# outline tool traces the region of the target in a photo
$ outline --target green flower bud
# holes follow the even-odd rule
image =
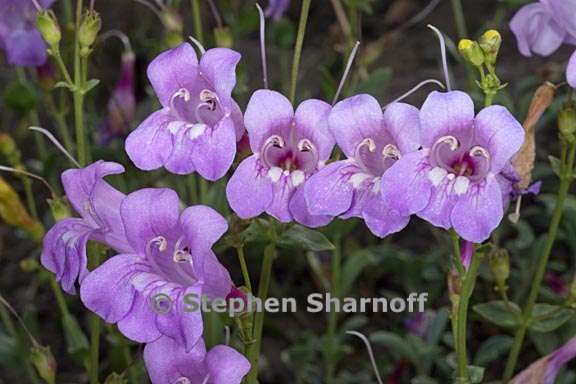
[[[31,350],[31,360],[37,371],[40,377],[50,384],[55,384],[56,370],[57,364],[51,351],[49,347],[38,346],[34,346]]]
[[[491,273],[499,289],[504,288],[510,273],[510,265],[509,256],[508,252],[504,249],[499,249],[490,253],[489,260],[489,264]]]
[[[558,121],[561,141],[562,140],[567,143],[572,144],[576,142],[576,103],[573,101],[567,101],[563,106],[558,115]]]
[[[481,66],[485,60],[484,54],[477,42],[467,39],[463,39],[459,41],[458,47],[459,51],[464,58],[473,65],[477,67]]]
[[[70,207],[67,202],[64,198],[57,198],[55,199],[49,199],[48,201],[53,217],[55,221],[59,221],[66,218],[71,217]]]
[[[502,42],[502,38],[499,32],[495,30],[488,30],[480,37],[479,44],[487,59],[490,64],[494,64],[498,55],[499,50]]]
[[[82,52],[80,53],[85,56],[90,53],[90,48],[94,43],[101,28],[101,19],[99,14],[95,10],[91,9],[86,12],[81,23],[78,34],[78,37]]]
[[[61,30],[59,24],[55,15],[51,10],[45,10],[38,13],[36,20],[36,26],[39,31],[46,42],[50,47],[55,47],[60,43],[62,36]]]

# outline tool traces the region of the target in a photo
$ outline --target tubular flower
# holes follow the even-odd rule
[[[83,303],[109,323],[117,323],[119,330],[130,339],[144,343],[151,342],[162,336],[167,336],[190,351],[201,337],[203,329],[201,312],[187,309],[186,302],[187,295],[193,295],[199,300],[201,296],[225,298],[232,286],[228,272],[218,261],[211,248],[227,229],[227,222],[217,212],[206,206],[192,206],[180,213],[178,196],[171,189],[156,189],[143,189],[127,195],[120,205],[120,215],[126,231],[126,237],[133,250],[112,257],[87,275],[81,284],[80,293]]]
[[[295,112],[289,100],[278,92],[266,90],[258,90],[252,96],[245,113],[245,122],[253,155],[242,161],[227,185],[227,198],[232,209],[242,218],[250,218],[266,212],[283,222],[289,222],[294,219],[302,224],[314,227],[327,224],[332,219],[328,216],[310,215],[306,205],[303,188],[307,179],[321,168],[332,152],[334,141],[328,130],[327,117],[331,107],[323,101],[311,99],[300,104]]]
[[[9,63],[13,65],[22,66],[39,66],[45,63],[47,59],[46,45],[40,33],[35,26],[37,11],[33,4],[32,0],[0,0],[0,48],[4,49]],[[54,0],[38,0],[40,6],[47,8],[51,6]]]
[[[343,218],[362,217],[373,233],[382,237],[390,233],[397,232],[406,226],[409,220],[409,215],[399,215],[385,206],[380,194],[380,181],[382,176],[394,163],[407,154],[418,150],[420,146],[420,134],[418,109],[407,104],[397,103],[388,106],[384,113],[376,100],[370,95],[357,95],[337,103],[330,113],[328,121],[330,130],[347,159],[331,163],[310,178],[305,186],[305,197],[311,213],[318,215],[338,216]]]
[[[530,56],[535,53],[541,56],[547,56],[553,53],[564,43],[576,45],[576,19],[574,16],[576,13],[576,0],[540,0],[539,2],[526,5],[519,10],[512,19],[510,23],[511,30],[515,34],[520,52],[525,56]]]
[[[572,88],[576,89],[576,51],[575,51],[570,58],[566,73],[567,81]]]
[[[221,345],[217,345],[207,352],[203,340],[199,340],[192,350],[187,352],[170,338],[163,337],[152,343],[146,345],[144,352],[144,359],[147,370],[153,384],[240,384],[243,377],[249,372],[250,364],[244,356],[231,347]]]
[[[189,174],[195,171],[208,180],[215,180],[223,177],[232,164],[236,151],[236,141],[240,139],[244,129],[240,109],[230,95],[236,83],[235,68],[240,59],[240,54],[229,49],[219,48],[208,50],[198,62],[194,49],[187,42],[161,54],[148,67],[148,76],[163,108],[152,114],[135,130],[126,139],[126,152],[137,167],[144,170],[152,170],[163,166],[169,171],[176,174]]]
[[[67,198],[80,218],[66,218],[56,223],[44,237],[41,261],[44,267],[53,272],[65,291],[71,294],[75,292],[75,282],[79,277],[81,282],[88,273],[87,266],[86,247],[88,240],[103,242],[119,252],[129,251],[131,247],[126,238],[119,211],[121,202],[125,195],[114,188],[104,181],[103,176],[122,173],[125,169],[119,164],[111,162],[98,161],[82,169],[72,169],[65,171],[62,175],[62,181]]]
[[[422,150],[402,156],[382,177],[381,187],[384,203],[400,215],[416,214],[436,226],[447,229],[452,228],[465,240],[476,243],[486,240],[500,222],[513,184],[509,173],[513,171],[509,161],[519,149],[524,139],[524,129],[503,106],[489,106],[474,117],[474,106],[470,97],[462,91],[444,93],[434,92],[429,95],[420,111]]]

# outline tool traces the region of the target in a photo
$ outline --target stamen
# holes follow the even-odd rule
[[[378,384],[383,384],[382,378],[381,377],[377,366],[372,348],[370,343],[366,336],[356,331],[346,331],[347,334],[355,336],[361,339],[364,343],[367,349],[372,367],[374,371]]]
[[[268,90],[268,80],[267,59],[265,41],[265,16],[263,11],[260,5],[257,3],[256,4],[259,13],[260,27],[260,46],[263,77],[264,88]]]
[[[437,35],[440,42],[442,62],[446,86],[449,92],[450,91],[452,90],[451,86],[450,79],[447,62],[446,53],[446,47],[445,40],[443,35],[439,30],[439,29],[434,26],[428,23],[427,27],[433,30],[436,34]]]
[[[453,136],[444,136],[439,139],[435,143],[432,148],[432,155],[437,165],[447,170],[451,170],[452,169],[450,165],[445,163],[440,153],[440,146],[444,145],[448,145],[449,149],[452,151],[456,151],[460,145],[457,139]]]
[[[285,144],[284,140],[281,136],[277,135],[272,135],[267,139],[262,147],[261,154],[262,152],[262,159],[265,165],[269,168],[275,167],[269,160],[268,157],[268,150],[271,148],[284,148]]]
[[[158,251],[163,252],[167,249],[167,240],[165,237],[161,236],[157,236],[152,239],[148,242],[146,250],[148,254],[152,249],[153,246],[157,247]]]
[[[196,39],[192,36],[189,36],[189,38],[191,41],[197,48],[200,52],[201,55],[204,55],[206,51],[205,47]]]
[[[483,157],[488,160],[490,160],[490,153],[484,148],[480,146],[475,146],[469,151],[469,155],[473,157]]]
[[[365,147],[367,147],[368,151],[372,153],[376,152],[376,144],[373,139],[369,138],[364,138],[358,145],[355,150],[355,154],[354,157],[357,164],[366,172],[370,173],[369,171],[369,167],[367,167],[362,158],[361,153],[361,149]]]
[[[172,384],[191,384],[191,382],[188,378],[184,377],[182,377],[178,379]]]
[[[520,195],[517,200],[515,205],[515,209],[514,212],[509,214],[508,217],[509,221],[513,223],[513,224],[517,224],[520,218],[520,214],[522,198],[522,195]]]
[[[320,159],[319,157],[319,153],[315,146],[310,140],[306,139],[303,139],[299,141],[297,145],[297,149],[301,152],[306,153],[311,153],[313,158],[312,159],[312,163],[314,167],[316,167]]]
[[[207,89],[203,89],[200,93],[199,97],[201,102],[203,102],[209,104],[211,112],[212,110],[213,112],[216,108],[218,100],[218,96],[212,91]]]
[[[401,155],[397,147],[393,144],[387,144],[382,151],[382,155],[386,158],[391,158],[395,160],[399,160],[401,156]]]
[[[335,95],[332,102],[332,105],[336,104],[345,83],[349,74],[350,70],[357,53],[360,43],[361,42],[357,41],[354,46],[351,52],[346,65],[345,70],[341,79]]]

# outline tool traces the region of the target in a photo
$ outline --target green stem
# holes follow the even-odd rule
[[[475,252],[474,251],[469,269],[466,273],[458,305],[456,326],[457,334],[456,340],[457,366],[457,377],[459,383],[469,383],[469,377],[468,368],[466,339],[467,335],[467,319],[469,303],[475,284],[477,277],[481,259],[480,255]]]
[[[289,97],[291,102],[294,103],[296,94],[296,90],[298,74],[304,38],[305,35],[311,0],[303,0],[300,17],[300,18],[293,59],[292,67],[290,88]]]
[[[86,134],[84,124],[84,117],[83,113],[84,105],[84,91],[83,93],[84,84],[82,63],[83,61],[81,57],[78,30],[79,32],[82,16],[83,0],[77,0],[76,19],[76,29],[74,55],[74,88],[73,92],[74,108],[75,127],[78,156],[78,161],[81,166],[85,166],[87,162]]]
[[[58,128],[59,134],[67,151],[71,153],[72,151],[72,140],[69,133],[68,128],[65,117],[63,112],[58,110],[57,106],[51,93],[46,92],[46,96],[45,100],[48,111],[53,117],[55,121]]]
[[[265,313],[263,307],[262,310],[255,313],[254,318],[253,338],[254,342],[248,345],[247,352],[247,356],[251,364],[251,369],[246,378],[246,384],[258,384],[258,364],[262,341],[262,335]],[[275,254],[275,244],[271,243],[265,248],[261,274],[258,289],[258,298],[264,302],[267,298],[272,272],[272,267]]]
[[[456,23],[457,31],[459,39],[464,39],[468,37],[468,32],[463,9],[462,4],[460,0],[451,0],[454,17],[455,23]]]
[[[243,277],[245,286],[246,286],[251,293],[252,293],[252,287],[247,264],[245,257],[244,249],[243,245],[238,245],[236,248],[237,253],[240,264]]]
[[[462,262],[460,247],[459,238],[457,233],[452,229],[449,232],[451,238],[452,246],[452,252],[454,265],[455,265],[460,278],[463,279],[466,273],[464,266]]]
[[[503,377],[503,383],[507,383],[512,378],[523,342],[527,331],[532,321],[532,315],[534,307],[540,291],[541,286],[546,270],[547,265],[557,234],[562,217],[564,206],[570,187],[573,177],[576,145],[572,143],[567,160],[563,165],[560,181],[560,186],[552,218],[550,223],[545,245],[542,253],[539,259],[535,275],[532,283],[527,301],[523,311],[522,318],[523,320],[516,332],[511,351],[507,361]]]
[[[193,20],[195,37],[202,45],[203,43],[203,31],[201,13],[199,2],[199,0],[191,0],[191,5]]]
[[[336,311],[330,311],[328,315],[328,321],[327,336],[329,347],[325,349],[325,354],[326,384],[334,384],[336,363],[336,350],[338,342],[337,334],[338,314]],[[338,232],[334,237],[334,241],[335,249],[332,256],[331,265],[331,270],[332,274],[331,285],[332,297],[340,298],[342,294],[341,289],[341,272],[342,262],[341,241],[341,237]]]
[[[91,314],[89,319],[90,335],[90,345],[89,368],[89,374],[90,384],[98,384],[99,368],[100,332],[101,334],[101,320],[97,315]],[[90,265],[90,270],[93,270],[100,265],[101,248],[97,247],[94,247],[91,257],[89,261]]]
[[[62,316],[65,316],[70,314],[70,313],[60,287],[59,286],[56,280],[53,276],[50,276],[49,281],[50,279],[50,284],[58,305],[60,311]]]

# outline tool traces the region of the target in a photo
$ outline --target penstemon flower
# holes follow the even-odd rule
[[[265,10],[265,16],[271,18],[275,21],[279,21],[290,6],[290,0],[269,0],[268,6]]]
[[[235,69],[240,59],[240,53],[224,48],[211,49],[204,53],[199,62],[193,47],[186,43],[160,54],[148,67],[148,76],[163,108],[152,114],[134,131],[128,136],[125,146],[127,154],[137,167],[144,170],[153,170],[163,166],[169,171],[176,174],[189,174],[196,171],[204,178],[214,180],[222,178],[232,164],[236,151],[236,141],[240,139],[244,130],[241,111],[231,95],[236,82]]]
[[[244,356],[231,347],[221,345],[217,345],[207,352],[203,340],[199,340],[192,350],[187,352],[170,338],[163,337],[152,343],[146,345],[144,352],[144,359],[147,370],[153,384],[240,384],[243,377],[249,372],[250,364]]]
[[[45,63],[47,59],[46,45],[40,33],[36,28],[35,24],[37,11],[33,4],[33,0],[0,0],[0,48],[4,49],[9,63],[13,65],[24,66],[39,66]],[[45,9],[51,6],[54,0],[38,0],[38,4]]]
[[[499,224],[503,216],[505,200],[512,182],[507,174],[511,170],[510,160],[523,144],[524,129],[503,106],[489,106],[474,116],[474,105],[468,94],[458,91],[444,93],[434,92],[429,95],[420,111],[422,150],[402,156],[382,177],[382,194],[385,204],[400,215],[416,214],[436,226],[447,229],[452,228],[465,240],[477,243],[484,241]]]
[[[525,56],[530,56],[534,53],[543,56],[547,56],[553,53],[564,43],[576,45],[576,4],[576,0],[540,0],[539,2],[526,5],[519,10],[512,19],[510,23],[511,30],[515,34],[520,52]]]
[[[368,95],[357,95],[342,101],[335,105],[329,116],[329,128],[347,159],[331,163],[310,178],[305,185],[305,197],[311,213],[319,215],[339,216],[343,218],[362,217],[373,233],[380,236],[399,231],[406,226],[409,220],[409,215],[397,215],[387,209],[380,195],[380,181],[383,174],[400,158],[406,154],[418,150],[420,146],[420,135],[418,109],[407,104],[397,103],[391,105],[383,112],[376,99]]]
[[[113,256],[85,277],[81,284],[80,295],[83,303],[109,323],[117,323],[119,330],[127,337],[138,342],[151,342],[163,336],[169,337],[190,351],[202,336],[203,328],[201,311],[186,311],[186,295],[193,294],[199,299],[204,296],[225,298],[232,286],[230,276],[211,250],[212,245],[227,231],[227,221],[215,211],[205,206],[192,206],[180,213],[178,195],[170,189],[143,189],[127,195],[120,205],[120,214],[132,251]]]
[[[304,199],[303,186],[307,179],[321,168],[332,152],[334,141],[328,130],[327,117],[331,107],[325,102],[313,99],[302,102],[295,112],[289,100],[278,92],[267,90],[259,90],[254,93],[249,102],[245,114],[245,122],[253,155],[243,160],[231,178],[227,186],[227,198],[232,209],[242,218],[250,218],[266,212],[283,222],[297,221],[308,226],[318,226],[327,224],[330,220],[330,216],[316,216],[309,213]]]
[[[571,87],[576,89],[576,50],[572,55],[569,61],[569,63],[567,67],[566,75],[567,81]]]
[[[71,294],[75,292],[75,283],[78,278],[83,279],[88,273],[87,266],[86,247],[88,240],[103,242],[119,252],[129,251],[131,248],[126,239],[119,211],[121,202],[126,197],[103,180],[104,176],[122,173],[125,169],[119,164],[111,162],[98,161],[82,169],[72,169],[65,171],[62,175],[62,181],[67,198],[75,210],[82,217],[78,218],[66,218],[56,223],[44,237],[41,261],[43,266],[54,273],[65,291]]]

